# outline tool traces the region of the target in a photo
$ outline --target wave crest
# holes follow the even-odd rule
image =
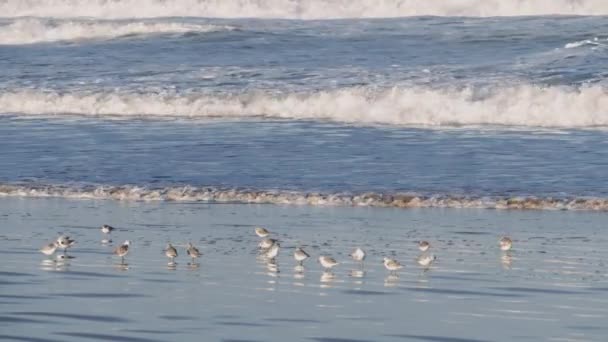
[[[173,34],[195,32],[201,33],[233,29],[228,26],[166,22],[117,22],[101,21],[65,20],[57,21],[29,18],[27,19],[18,19],[6,25],[0,26],[0,44],[11,44],[15,45],[45,42],[68,41],[95,39],[107,39],[131,35],[166,34]]]
[[[479,17],[494,16],[551,15],[608,15],[608,2],[601,0],[519,0],[515,1],[493,0],[435,0],[431,1],[409,0],[265,0],[77,0],[5,0],[0,3],[0,13],[5,17],[35,16],[42,17],[84,17],[117,18],[169,17],[186,16],[235,18],[241,17],[305,19],[354,18],[397,17],[430,15],[439,16],[475,16]]]
[[[223,189],[208,187],[180,187],[150,188],[134,186],[105,186],[15,185],[5,184],[0,186],[0,197],[54,197],[72,199],[119,200],[124,201],[161,201],[259,204],[327,206],[359,206],[405,208],[462,208],[532,210],[575,210],[608,211],[608,198],[574,198],[500,197],[458,196],[445,194],[428,196],[412,193],[364,193],[358,194],[338,193],[330,194],[272,190],[271,191],[242,189]]]
[[[420,87],[379,90],[367,88],[351,88],[311,93],[294,93],[283,95],[274,95],[258,92],[238,95],[174,94],[140,94],[111,92],[86,94],[49,92],[26,90],[0,94],[0,107],[2,112],[23,115],[82,115],[149,118],[166,117],[200,118],[209,117],[264,117],[315,120],[319,119],[361,124],[381,124],[427,126],[458,126],[495,125],[568,128],[608,126],[608,94],[602,86],[576,88],[568,87],[541,87],[528,85],[491,89],[435,89]]]

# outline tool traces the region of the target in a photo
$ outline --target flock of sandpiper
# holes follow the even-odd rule
[[[280,244],[278,240],[270,238],[271,232],[265,228],[258,227],[254,230],[256,235],[262,239],[258,245],[261,251],[261,255],[270,261],[274,261],[278,256],[280,248]],[[74,245],[75,241],[68,236],[62,235],[52,242],[42,247],[39,251],[48,256],[54,255],[57,249],[63,249],[63,254],[58,257],[60,259],[68,258],[66,250]],[[420,241],[417,246],[422,253],[417,259],[419,265],[426,268],[430,267],[436,259],[434,254],[427,253],[431,247],[430,243],[426,241]],[[323,268],[327,271],[340,264],[332,256],[322,255],[317,258]],[[114,249],[113,254],[121,258],[121,263],[124,263],[124,258],[129,253],[131,241],[125,240],[121,245]],[[389,272],[394,273],[403,268],[403,265],[398,261],[392,258],[384,257],[383,262],[384,266]],[[304,261],[311,257],[303,248],[297,247],[294,252],[293,256],[298,265],[302,266]],[[362,265],[366,257],[366,252],[358,246],[349,256],[355,261]],[[193,262],[197,258],[202,257],[202,252],[189,242],[186,246],[186,252]],[[174,263],[178,254],[177,250],[170,242],[163,251],[170,260],[170,264]],[[511,250],[513,243],[509,237],[503,236],[499,241],[499,248],[504,252]],[[116,228],[104,224],[101,228],[102,233],[109,234]]]

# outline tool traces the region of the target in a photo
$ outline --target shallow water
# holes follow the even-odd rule
[[[143,187],[202,186],[233,188],[243,187],[265,191],[273,189],[332,193],[348,191],[392,193],[402,191],[448,195],[463,194],[474,196],[595,196],[608,199],[608,187],[604,181],[608,158],[608,146],[605,132],[573,130],[569,131],[463,130],[431,130],[401,127],[358,127],[327,123],[259,120],[239,122],[218,120],[204,122],[147,120],[139,121],[28,119],[0,116],[0,153],[6,161],[0,165],[0,180],[23,184],[25,190],[38,184],[54,184],[135,185]]]
[[[53,199],[0,198],[0,249],[3,259],[0,304],[0,338],[7,340],[54,341],[110,340],[119,341],[201,340],[252,341],[310,340],[315,341],[524,341],[605,341],[608,296],[605,214],[570,212],[421,209],[416,210],[184,203],[150,203]],[[283,245],[276,270],[256,257],[257,238],[252,232],[254,225],[264,225],[277,234]],[[78,242],[68,254],[75,257],[67,262],[51,262],[36,250],[62,232],[73,236]],[[334,255],[341,263],[329,278],[314,260],[308,260],[302,273],[295,271],[291,254],[296,245],[303,246],[315,257],[322,253]],[[191,240],[205,253],[198,266],[191,265],[181,246],[176,267],[171,267],[161,251],[168,240],[180,246]],[[416,240],[429,239],[438,261],[426,272],[415,264]],[[132,251],[127,257],[125,267],[109,251],[126,238],[133,241]],[[346,255],[359,243],[369,252],[363,273]],[[406,268],[393,277],[382,268],[381,257],[393,254]],[[504,233],[513,237],[516,245],[508,258],[497,251],[497,238]],[[105,222],[120,228],[112,235],[112,245],[101,245],[102,235],[98,227]]]

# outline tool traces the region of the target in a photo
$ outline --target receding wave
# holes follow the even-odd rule
[[[47,185],[17,185],[5,184],[0,186],[0,197],[52,197],[72,199],[114,200],[127,201],[205,202],[216,203],[268,204],[287,205],[391,207],[396,208],[468,208],[491,209],[546,210],[575,210],[604,211],[608,210],[608,198],[563,198],[462,196],[445,194],[433,195],[423,195],[412,193],[361,193],[357,194],[343,193],[313,193],[273,190],[269,191],[246,189],[224,189],[209,187],[183,187],[151,188],[135,186],[97,186],[93,185],[79,186]]]
[[[36,16],[41,17],[87,17],[110,18],[129,18],[187,16],[233,18],[241,17],[307,19],[352,18],[397,17],[430,15],[439,16],[482,16],[563,15],[608,15],[608,2],[604,0],[436,0],[429,1],[413,0],[280,0],[103,0],[5,0],[0,2],[0,15],[4,17]]]
[[[171,34],[198,32],[209,32],[232,29],[228,26],[166,22],[127,22],[80,20],[47,20],[32,18],[15,20],[5,25],[0,26],[0,44],[28,44],[44,42],[84,40],[97,39],[107,39],[132,35]]]
[[[66,93],[25,90],[0,94],[0,112],[21,115],[71,115],[151,118],[166,117],[201,118],[208,117],[261,117],[312,120],[324,120],[360,124],[377,124],[427,126],[460,126],[493,125],[572,128],[608,126],[608,92],[599,85],[579,88],[565,87],[541,87],[528,85],[488,89],[436,89],[421,87],[404,88],[398,87],[382,90],[365,87],[281,95],[258,92],[236,95],[129,93],[110,92],[92,93]]]

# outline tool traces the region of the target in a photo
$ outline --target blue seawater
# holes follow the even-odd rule
[[[150,200],[217,201],[329,205],[426,206],[557,209],[608,209],[608,94],[605,89],[608,64],[608,5],[595,1],[474,1],[464,2],[436,1],[425,6],[419,2],[358,0],[346,3],[327,1],[228,1],[182,0],[56,1],[10,0],[0,2],[0,194],[6,196],[48,196]]]

